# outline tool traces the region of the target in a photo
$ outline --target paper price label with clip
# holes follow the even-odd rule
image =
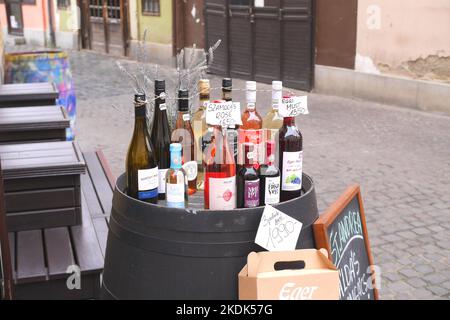
[[[242,125],[241,119],[240,104],[239,102],[212,102],[207,104],[206,111],[206,123],[209,125],[220,125],[226,127],[233,125]]]
[[[289,216],[277,209],[269,205],[266,205],[260,222],[255,240],[255,243],[268,250],[269,251],[286,251],[295,250],[296,246],[302,227],[302,223],[299,221]]]
[[[283,97],[281,105],[279,107],[279,114],[283,117],[294,117],[303,114],[309,114],[307,103],[307,96],[296,96],[292,97],[284,98]]]

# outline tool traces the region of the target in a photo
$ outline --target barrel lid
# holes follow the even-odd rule
[[[63,106],[56,106],[23,107],[0,108],[0,132],[32,131],[46,129],[52,130],[53,129],[64,129],[70,127],[70,121]]]
[[[0,154],[2,173],[5,180],[11,179],[69,175],[81,174],[85,173],[86,167],[81,151],[77,143],[73,141],[64,141],[62,142],[32,143],[20,144],[0,145]]]

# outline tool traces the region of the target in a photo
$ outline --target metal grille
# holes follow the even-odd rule
[[[120,20],[120,16],[121,12],[120,7],[120,1],[122,0],[107,0],[107,6],[108,18],[115,20]],[[90,9],[90,17],[95,18],[103,18],[103,7],[104,3],[102,2],[105,0],[90,0],[89,11]]]
[[[159,14],[160,12],[160,1],[158,0],[142,0],[142,12],[144,13],[155,14]]]

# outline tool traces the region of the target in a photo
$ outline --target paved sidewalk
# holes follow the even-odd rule
[[[375,263],[381,267],[382,272],[381,295],[382,299],[450,299],[450,117],[425,113],[368,102],[315,94],[309,94],[309,115],[300,118],[296,121],[304,136],[304,171],[313,177],[316,183],[319,206],[322,213],[350,184],[357,183],[361,185]],[[115,65],[115,58],[89,52],[71,52],[71,62],[77,93],[78,118],[77,122],[78,140],[84,150],[102,148],[112,167],[114,172],[118,176],[124,171],[124,160],[133,127],[132,91],[127,81]],[[270,93],[258,95],[258,110],[263,115],[270,107]],[[160,72],[167,78],[174,74],[173,69],[161,68]],[[244,81],[234,80],[234,88],[244,88]],[[220,87],[220,78],[212,77],[213,87]],[[244,93],[235,95],[236,100],[244,101]],[[220,96],[220,92],[212,92],[213,98]],[[261,85],[257,88],[270,89],[269,85]],[[121,111],[112,107],[114,103]]]

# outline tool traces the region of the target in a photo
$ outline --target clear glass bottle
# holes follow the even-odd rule
[[[238,150],[238,125],[230,125],[227,130],[228,140],[228,142],[231,148],[232,153],[234,156],[235,161],[237,164]],[[232,102],[232,79],[230,78],[226,78],[222,79],[222,100],[226,101],[227,102]]]
[[[255,151],[254,152],[256,157],[255,160],[259,163],[263,161],[261,158],[263,145],[263,140],[262,119],[256,109],[256,81],[246,81],[246,93],[247,105],[245,110],[242,116],[242,124],[239,128],[239,144],[242,145],[245,143],[253,143],[255,147]],[[239,148],[238,152],[240,153],[238,157],[238,163],[243,165],[244,161],[244,157],[242,153],[242,148]]]
[[[280,171],[275,164],[275,142],[270,140],[266,142],[266,159],[264,164],[260,168],[260,205],[272,204],[276,204],[280,202]]]
[[[178,113],[176,123],[176,128],[172,133],[172,143],[180,143],[182,146],[182,164],[188,178],[188,194],[191,195],[197,191],[197,174],[198,170],[197,163],[195,159],[195,149],[196,145],[190,120],[189,103],[189,94],[188,90],[179,90],[178,95]]]
[[[196,142],[196,152],[195,156],[197,163],[197,190],[204,190],[204,150],[210,141],[212,134],[212,128],[208,131],[209,126],[206,123],[206,106],[210,99],[210,83],[208,79],[201,79],[198,84],[199,88],[199,106],[197,110],[193,115],[191,124],[192,123],[194,135],[194,138]]]
[[[134,101],[135,109],[135,122],[133,135],[128,149],[126,161],[127,194],[132,197],[150,203],[157,203],[158,199],[158,168],[153,147],[149,136],[146,119],[146,98],[144,94],[137,94]]]
[[[278,109],[281,103],[282,99],[282,81],[272,81],[272,108],[266,115],[263,119],[263,129],[266,129],[267,134],[266,136],[267,140],[276,141],[278,132],[281,127],[282,127],[283,123],[283,117],[279,114]]]
[[[222,210],[231,210],[236,208],[236,166],[227,139],[227,135],[222,130],[221,126],[213,126],[213,138],[211,143],[205,150],[205,184],[204,201],[205,209]]]
[[[182,145],[179,143],[172,143],[170,146],[170,159],[171,157],[170,169],[167,171],[165,180],[166,182],[166,203],[168,207],[186,208],[188,203],[188,181],[186,173],[182,167]]]

